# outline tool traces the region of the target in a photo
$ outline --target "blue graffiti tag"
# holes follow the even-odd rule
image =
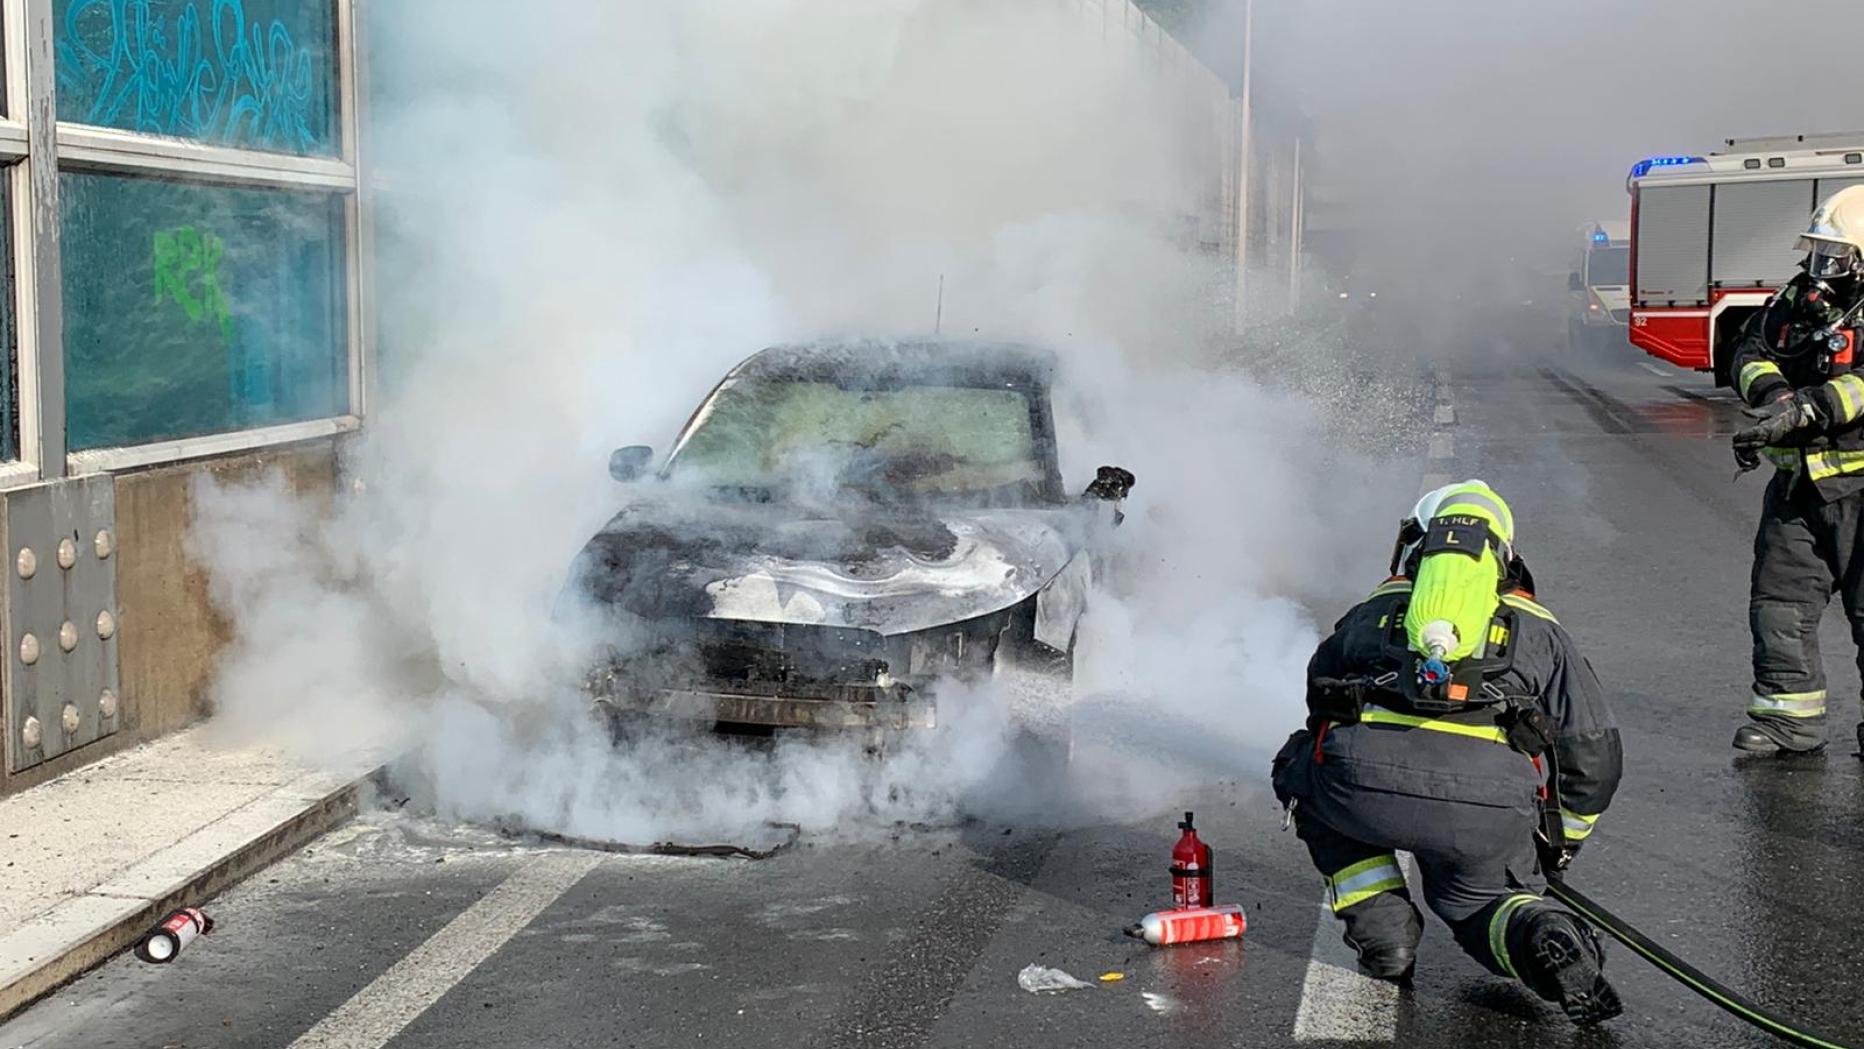
[[[217,144],[300,153],[318,153],[327,114],[312,109],[326,98],[318,89],[319,65],[309,48],[297,44],[283,21],[249,20],[244,0],[212,0],[209,17],[201,18],[202,0],[71,0],[56,51],[61,103],[69,98],[82,112],[71,112],[61,105],[61,117],[95,125],[196,139]]]

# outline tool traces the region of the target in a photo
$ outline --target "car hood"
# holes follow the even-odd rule
[[[649,506],[627,509],[590,540],[578,562],[576,586],[596,602],[651,619],[693,617],[861,628],[892,636],[961,621],[1007,608],[1033,595],[1063,570],[1078,551],[1085,516],[1078,510],[1008,509],[923,512],[883,511],[836,514],[767,505],[706,504],[694,507]]]

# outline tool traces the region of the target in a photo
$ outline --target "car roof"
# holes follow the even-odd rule
[[[733,369],[727,379],[750,378],[813,381],[889,383],[938,380],[960,384],[1013,384],[1047,388],[1057,362],[1052,352],[1024,344],[977,340],[926,338],[903,339],[837,339],[778,345],[762,350]]]

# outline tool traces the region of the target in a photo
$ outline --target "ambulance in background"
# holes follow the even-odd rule
[[[1864,183],[1864,133],[1726,140],[1727,151],[1703,156],[1657,156],[1634,165],[1626,184],[1632,199],[1630,267],[1630,341],[1652,355],[1680,367],[1713,373],[1718,385],[1729,385],[1728,365],[1734,343],[1747,319],[1797,273],[1802,254],[1794,246],[1816,206],[1841,189]]]
[[[1630,262],[1630,223],[1623,221],[1599,221],[1581,228],[1582,241],[1577,261],[1568,281],[1567,344],[1569,352],[1608,350],[1625,344],[1630,312],[1629,266]]]

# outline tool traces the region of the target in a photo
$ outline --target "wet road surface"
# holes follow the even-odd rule
[[[1251,926],[1244,942],[1153,951],[1118,931],[1160,902],[1174,816],[1054,831],[981,823],[846,846],[809,842],[766,862],[646,857],[538,849],[389,812],[363,817],[213,903],[221,929],[166,968],[118,959],[0,1027],[0,1047],[567,1046],[1226,1046],[1374,1044],[1417,1046],[1759,1046],[1775,1044],[1706,1005],[1620,949],[1610,959],[1628,1014],[1599,1031],[1580,1032],[1521,989],[1487,977],[1431,919],[1415,986],[1401,993],[1328,966],[1340,957],[1318,879],[1266,793],[1254,760],[1185,802],[1217,851],[1218,898],[1246,905]],[[1713,975],[1821,1030],[1864,1040],[1862,892],[1864,782],[1851,738],[1858,682],[1836,614],[1824,634],[1834,702],[1833,746],[1820,758],[1740,760],[1729,747],[1748,683],[1744,585],[1762,475],[1736,480],[1725,438],[1739,423],[1734,402],[1701,378],[1630,360],[1611,367],[1456,367],[1445,382],[1456,421],[1426,473],[1488,478],[1513,502],[1544,602],[1561,616],[1614,695],[1628,753],[1624,789],[1572,872],[1574,883]],[[1033,963],[1059,968],[1095,986],[1048,996],[1020,990],[1016,973]]]

